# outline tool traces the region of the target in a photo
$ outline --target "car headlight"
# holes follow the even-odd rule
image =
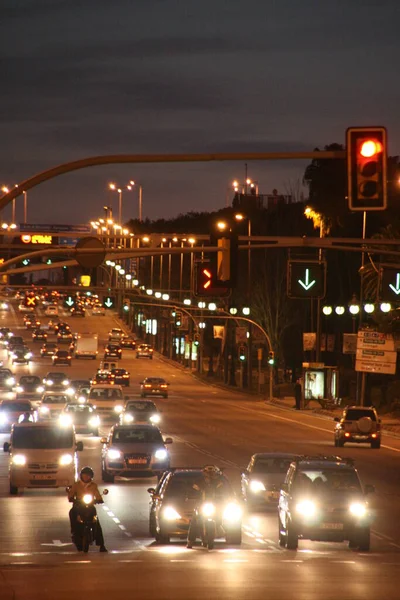
[[[123,418],[124,422],[127,423],[131,423],[135,420],[134,419],[133,415],[129,414],[125,414]]]
[[[176,520],[181,518],[181,515],[171,506],[166,506],[163,511],[163,515],[164,519],[172,521],[172,520]]]
[[[253,480],[251,481],[250,482],[250,489],[253,493],[257,493],[263,491],[267,490],[266,489],[264,485],[261,481],[257,480]]]
[[[10,377],[6,380],[6,384],[10,386],[14,385],[15,383],[15,379],[14,377]]]
[[[114,411],[118,413],[121,413],[123,410],[123,406],[119,405],[117,405],[114,407]]]
[[[121,453],[119,450],[113,449],[109,449],[107,455],[109,459],[116,459],[121,458]]]
[[[49,412],[49,408],[46,406],[41,406],[39,409],[40,413],[43,413],[44,414]]]
[[[89,504],[93,502],[93,496],[90,494],[85,494],[83,497],[83,501],[85,504]]]
[[[159,424],[161,420],[161,418],[159,414],[155,414],[150,417],[150,422]]]
[[[43,386],[39,386],[36,388],[36,392],[38,393],[42,393],[44,392],[44,388]]]
[[[24,455],[20,454],[17,454],[12,457],[12,462],[13,464],[18,466],[22,466],[26,464],[26,458]]]
[[[156,451],[154,455],[155,459],[160,460],[166,460],[168,456],[168,454],[166,450],[164,449],[160,449]]]
[[[225,508],[223,514],[223,519],[226,521],[240,521],[242,517],[243,512],[240,506],[236,503],[229,503]]]
[[[16,388],[16,392],[19,393],[23,393],[24,391],[24,390],[23,386],[17,386]]]
[[[75,392],[73,388],[67,388],[65,391],[66,394],[70,396],[74,395]]]
[[[16,353],[12,353],[11,356],[12,360],[13,359],[17,358],[18,355]]]
[[[25,359],[29,359],[32,358],[32,352],[29,352],[25,354],[24,357]]]
[[[314,516],[316,512],[316,507],[315,503],[309,500],[305,500],[298,503],[297,503],[296,507],[296,511],[303,516],[308,517]]]
[[[96,416],[94,416],[89,419],[89,425],[93,427],[98,427],[96,426],[100,425],[100,419],[98,415]]]
[[[6,414],[0,414],[0,425],[3,425],[7,423],[8,422],[8,418]]]
[[[59,460],[59,464],[64,466],[72,464],[73,460],[74,460],[72,455],[70,454],[65,454],[61,456]]]
[[[52,386],[54,382],[51,380],[46,380],[45,383],[47,386]]]
[[[72,425],[72,419],[70,415],[65,414],[61,414],[59,418],[59,424],[62,426],[68,426]]]
[[[68,386],[69,384],[69,380],[66,379],[62,381],[62,385],[64,386]]]
[[[215,505],[212,503],[208,502],[204,504],[203,504],[201,508],[202,515],[206,517],[210,517],[214,515],[216,511]]]
[[[352,515],[358,517],[363,517],[367,514],[367,510],[366,505],[360,502],[355,502],[350,505],[349,510]]]
[[[86,397],[81,395],[81,396],[78,397],[78,403],[83,404],[86,402]]]

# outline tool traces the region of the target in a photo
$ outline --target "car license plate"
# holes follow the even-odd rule
[[[343,530],[343,523],[322,523],[321,526],[322,529],[335,530]]]
[[[32,477],[35,480],[47,480],[54,479],[54,474],[33,474]]]
[[[128,459],[128,464],[147,464],[147,459],[143,458],[132,458]]]

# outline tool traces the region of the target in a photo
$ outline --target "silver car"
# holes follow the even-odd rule
[[[102,467],[102,480],[113,484],[115,476],[130,477],[151,475],[160,477],[165,470],[170,468],[170,456],[166,446],[174,441],[170,438],[163,439],[160,431],[156,426],[143,424],[139,425],[117,425],[111,428],[108,438],[103,438],[99,441],[103,444],[101,457]]]

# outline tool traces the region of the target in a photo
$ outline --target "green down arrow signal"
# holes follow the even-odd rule
[[[316,280],[315,279],[310,282],[309,280],[310,276],[309,274],[309,270],[308,267],[305,271],[305,281],[301,281],[303,280],[299,279],[298,282],[307,292],[316,282]]]
[[[394,284],[389,284],[390,289],[397,295],[399,295],[400,293],[400,273],[397,273],[396,276],[396,286],[392,285]]]
[[[66,303],[68,306],[72,306],[74,303],[74,299],[73,301],[72,297],[68,297],[66,301]]]
[[[109,308],[113,305],[113,301],[109,298],[107,298],[104,303],[106,307],[107,306]]]

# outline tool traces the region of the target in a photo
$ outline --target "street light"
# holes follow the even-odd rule
[[[324,315],[328,316],[332,314],[333,311],[332,306],[324,306],[322,310]]]
[[[139,222],[142,222],[142,218],[143,200],[143,190],[142,185],[138,184],[139,192],[139,201],[138,218]],[[135,186],[135,182],[136,181],[130,180],[129,184],[127,187],[128,190],[130,190]]]
[[[241,222],[247,218],[248,228],[248,254],[247,277],[247,301],[250,302],[251,290],[251,239],[250,241],[251,235],[251,222],[250,218],[240,213],[234,215],[237,222]]]

